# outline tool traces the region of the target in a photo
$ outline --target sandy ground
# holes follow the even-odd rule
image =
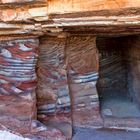
[[[104,129],[95,130],[93,129],[80,129],[82,128],[78,129],[78,128],[74,130],[74,135],[72,140],[140,140],[140,131],[135,132],[129,131],[118,130]]]
[[[106,116],[113,116],[118,118],[129,117],[137,117],[135,118],[139,117],[140,119],[140,110],[137,104],[135,103],[137,102],[131,102],[130,98],[128,98],[127,94],[125,92],[121,91],[118,91],[108,90],[103,93],[102,92],[101,108],[102,114]]]

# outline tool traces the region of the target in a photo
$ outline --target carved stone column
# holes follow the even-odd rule
[[[36,39],[28,39],[24,40],[2,41],[0,43],[0,125],[3,129],[3,126],[8,129],[22,134],[29,133],[31,128],[32,123],[32,119],[33,120],[37,118],[36,111],[36,98],[35,94],[36,82],[36,77],[35,68],[37,60],[37,56],[38,40]]]
[[[67,56],[68,72],[68,77],[70,85],[69,84],[70,89],[70,93],[72,102],[72,110],[73,124],[74,126],[93,127],[98,127],[102,126],[102,120],[100,116],[100,112],[98,95],[96,87],[96,83],[98,78],[98,66],[99,68],[98,53],[95,42],[97,38],[90,36],[71,36],[67,42],[67,47],[66,52]]]
[[[71,129],[71,114],[70,103],[69,90],[67,80],[67,75],[65,57],[65,52],[66,38],[48,37],[44,37],[40,39],[40,47],[39,54],[38,71],[37,69],[38,77],[37,97],[38,103],[38,119],[49,125],[53,126],[62,130],[64,134],[68,136],[66,137],[71,137],[72,134]]]
[[[38,39],[34,38],[35,39],[26,39],[0,42],[0,129],[2,129],[18,133],[24,135],[25,137],[29,137],[35,139],[37,138],[41,140],[47,139],[51,139],[56,140],[60,139],[64,140],[65,138],[59,130],[52,128],[47,127],[38,121],[37,120],[36,94],[35,91],[37,83],[36,69],[36,65],[38,57],[38,53],[39,43]]]

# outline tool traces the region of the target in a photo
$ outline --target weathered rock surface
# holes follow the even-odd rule
[[[0,100],[0,124],[13,131],[23,133],[21,134],[26,133],[30,131],[30,127],[33,119],[37,118],[36,113],[36,100],[35,96],[36,78],[35,67],[37,59],[37,54],[38,40],[34,39],[29,39],[27,40],[18,40],[6,42],[1,42],[0,47]],[[20,126],[25,126],[23,127]]]
[[[97,35],[98,34],[102,35],[106,35],[123,34],[121,35],[130,34],[138,34],[140,31],[139,27],[140,25],[140,9],[139,11],[140,4],[139,0],[135,0],[135,2],[130,0],[111,0],[113,1],[105,0],[86,1],[72,0],[59,0],[61,1],[53,0],[23,0],[25,1],[17,0],[2,0],[0,4],[0,37],[12,35],[11,38],[15,37],[19,38],[22,37],[26,38],[26,35],[31,36],[40,36],[44,34],[52,34],[64,31],[64,32],[68,32],[72,33],[79,32],[85,33],[84,30],[91,34]],[[106,27],[106,30],[103,28]]]
[[[128,91],[130,95],[133,99],[133,100],[138,102],[139,106],[140,104],[140,85],[139,87],[140,81],[140,38],[139,36],[135,36],[130,38],[126,38],[125,42],[126,42],[128,43],[123,43],[123,46],[128,46],[130,47],[125,47],[127,51],[126,53],[125,51],[125,55],[127,59],[128,58],[127,62],[128,64],[128,69],[129,73],[128,77],[127,81],[128,79]]]
[[[87,37],[81,36],[74,36],[70,37],[68,42],[66,51],[67,55],[68,73],[68,74],[70,93],[72,100],[72,111],[73,125],[77,126],[88,127],[98,127],[102,126],[102,120],[100,116],[99,107],[99,101],[97,92],[96,88],[96,84],[98,77],[98,52],[96,48],[95,37],[91,36],[85,36]],[[88,116],[87,114],[88,111]]]
[[[65,50],[66,38],[61,38],[46,37],[42,38],[41,37],[39,54],[38,71],[37,69],[38,76],[37,97],[38,103],[37,101],[38,113],[38,119],[47,123],[49,122],[56,123],[60,123],[60,122],[64,123],[69,124],[68,130],[66,130],[70,132],[72,131],[71,124],[71,111],[70,104],[71,106],[70,100],[68,84],[67,77],[66,64],[65,57]]]
[[[72,133],[71,125],[93,127],[99,127],[103,125],[99,110],[99,101],[96,87],[96,83],[98,78],[99,68],[98,52],[96,46],[96,40],[95,36],[112,36],[138,34],[140,33],[140,0],[90,0],[88,1],[80,0],[0,0],[0,83],[0,129],[8,129],[20,133],[33,139],[52,140],[62,140],[67,138],[63,134],[70,138]],[[130,67],[132,77],[129,78],[134,82],[130,83],[135,93],[139,100],[139,61],[139,40],[135,48],[131,48],[128,52],[131,60]],[[121,62],[111,58],[105,59],[105,63],[111,60],[114,65],[110,66],[112,67]],[[101,81],[104,86],[109,84],[107,79]],[[39,47],[39,61],[36,69],[37,56],[38,52]],[[38,76],[38,83],[36,93],[35,92],[37,82],[36,75],[36,71]],[[41,124],[37,119],[41,120],[45,124]],[[105,68],[105,74],[108,73],[107,69]],[[40,46],[37,38],[40,38]],[[113,75],[112,71],[109,70],[109,73]],[[117,55],[117,59],[120,59],[119,55]],[[48,37],[41,38],[43,35]],[[130,40],[135,44],[135,41]]]
[[[44,125],[37,121],[34,121],[37,119],[36,96],[35,90],[37,82],[36,75],[36,65],[38,53],[38,40],[36,39],[28,39],[24,40],[16,40],[5,42],[1,42],[0,47],[0,98],[0,128],[3,130],[10,130],[10,131],[19,133],[19,134],[32,136],[36,135],[40,140],[53,139],[53,140],[57,139],[65,139],[60,131],[56,129],[51,128],[51,129],[48,128]]]
[[[117,37],[115,38],[111,37],[109,38],[99,38],[97,41],[97,46],[99,50],[100,61],[99,62],[100,66],[99,71],[100,74],[99,75],[100,77],[98,81],[98,89],[101,90],[107,89],[109,90],[113,89],[118,90],[125,90],[127,81],[126,75],[127,71],[125,58],[126,59],[127,59],[124,55],[123,53],[126,52],[125,47],[123,47],[122,42],[126,42],[122,40],[123,36],[122,38]]]

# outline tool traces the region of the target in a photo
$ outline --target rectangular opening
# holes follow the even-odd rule
[[[140,68],[139,57],[140,51],[140,41],[139,37],[135,36],[125,37],[108,37],[97,38],[97,47],[99,51],[99,77],[97,85],[98,92],[100,101],[101,113],[103,117],[104,118],[108,117],[125,118],[139,118],[140,116],[140,110],[139,105],[140,93],[139,86],[138,86],[140,83],[139,79],[140,73],[139,74]]]

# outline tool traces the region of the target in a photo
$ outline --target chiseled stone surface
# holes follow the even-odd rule
[[[36,66],[38,54],[38,39],[28,39],[24,40],[20,40],[6,41],[0,43],[0,98],[0,129],[5,130],[7,130],[31,137],[31,138],[35,137],[41,140],[51,139],[55,140],[61,139],[65,139],[65,138],[59,130],[47,127],[36,120],[37,118],[36,97],[35,90],[37,82],[36,71]]]
[[[12,35],[15,35],[10,38],[17,37],[28,37],[25,35],[34,36],[39,36],[50,33],[53,34],[57,32],[58,30],[70,32],[80,31],[84,34],[87,33],[83,31],[91,32],[95,35],[100,34],[111,35],[116,33],[119,34],[131,34],[140,32],[139,26],[140,24],[140,9],[139,11],[140,4],[139,0],[135,0],[135,2],[131,0],[111,0],[113,1],[105,0],[96,0],[92,1],[90,0],[85,2],[84,0],[44,0],[0,0],[0,37]],[[105,26],[106,30],[103,30]],[[5,24],[5,26],[2,25]]]
[[[37,60],[37,54],[38,40],[36,39],[29,39],[25,40],[18,40],[2,42],[0,44],[0,115],[1,113],[0,120],[0,124],[13,131],[21,133],[28,133],[30,130],[31,122],[32,124],[31,120],[36,118],[36,100],[35,96],[36,78],[35,67]]]
[[[44,122],[45,123],[51,122],[57,124],[58,124],[58,126],[54,125],[59,128],[61,126],[57,123],[64,123],[65,126],[69,126],[65,129],[69,129],[66,131],[70,132],[72,131],[71,124],[71,110],[70,105],[71,105],[69,93],[68,83],[67,78],[67,74],[65,58],[65,50],[66,38],[49,37],[43,38],[41,38],[40,43],[39,55],[39,59],[37,67],[38,67],[37,72],[38,76],[37,95],[38,119]],[[71,137],[71,133],[70,136],[68,137]]]
[[[37,70],[38,77],[37,98],[35,93],[36,83],[36,77],[35,70],[37,58],[38,39],[28,39],[30,38],[39,37],[43,35],[60,36],[60,33],[78,34],[109,35],[121,35],[136,34],[140,33],[140,0],[131,1],[133,0],[95,0],[93,1],[77,0],[0,0],[0,40],[7,40],[16,39],[16,41],[0,42],[0,124],[1,129],[7,128],[11,130],[28,136],[34,139],[40,139],[61,140],[66,139],[59,130],[47,127],[36,120],[37,118],[47,124],[52,122],[55,127],[63,126],[61,130],[64,131],[70,132],[69,137],[71,134],[71,117],[73,121],[73,125],[79,126],[96,127],[102,126],[102,120],[99,113],[99,102],[96,88],[96,84],[98,76],[98,54],[95,43],[95,37],[91,36],[89,37],[73,36],[68,39],[64,38],[59,39],[55,37],[42,39],[41,40],[39,59]],[[139,90],[139,59],[138,61],[132,57],[133,61],[130,67],[134,67],[132,73],[135,86],[134,88]],[[139,57],[139,52],[137,55],[137,49],[132,51]],[[72,115],[70,106],[72,102]],[[22,40],[17,40],[19,38]]]
[[[126,75],[127,71],[125,63],[125,59],[127,59],[123,54],[123,52],[127,51],[125,49],[122,45],[122,42],[126,42],[122,40],[118,37],[115,38],[111,37],[109,38],[99,38],[97,41],[97,46],[99,50],[100,58],[100,67],[99,69],[100,77],[98,81],[98,88],[99,92],[105,89],[112,90],[110,89],[117,90],[121,90],[125,91],[126,87],[127,80]],[[123,39],[123,36],[122,38]]]
[[[102,127],[102,120],[100,116],[99,107],[99,101],[97,92],[96,88],[96,84],[98,77],[98,52],[96,48],[96,44],[95,42],[96,38],[92,36],[73,36],[69,38],[69,39],[66,50],[67,57],[68,71],[68,77],[70,85],[69,84],[71,99],[72,97],[72,111],[73,125],[77,126],[86,127]]]

